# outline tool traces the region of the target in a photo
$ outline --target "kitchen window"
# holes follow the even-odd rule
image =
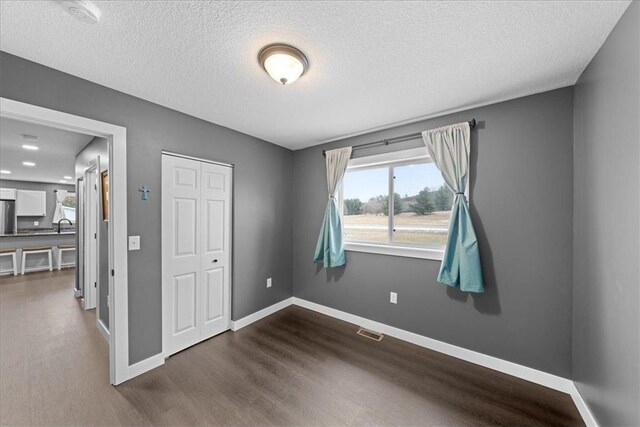
[[[441,260],[447,240],[450,212],[453,201],[453,194],[446,186],[440,172],[430,158],[425,147],[354,159],[351,160],[343,181],[341,193],[345,250],[430,259]]]
[[[69,220],[73,223],[77,222],[76,221],[76,192],[68,192],[66,196],[62,202],[62,206],[64,214],[64,218]]]

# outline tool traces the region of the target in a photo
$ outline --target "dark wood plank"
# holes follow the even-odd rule
[[[388,337],[378,342],[356,335],[357,327],[299,307],[290,307],[236,332],[227,332],[173,356],[161,367],[116,387],[108,385],[108,351],[106,343],[95,327],[95,314],[81,310],[72,294],[73,270],[0,279],[0,424],[5,425],[216,425],[224,426],[284,425],[386,425],[465,426],[469,425],[554,426],[584,425],[570,397],[559,392]]]

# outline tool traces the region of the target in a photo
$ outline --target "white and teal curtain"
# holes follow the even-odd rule
[[[351,156],[352,148],[349,147],[339,149],[326,151],[326,167],[328,194],[328,201],[321,229],[319,235],[314,256],[314,263],[322,264],[325,268],[342,266],[346,263],[344,248],[343,234],[340,211],[336,195],[338,189],[343,179]]]
[[[67,196],[67,190],[58,190],[55,194],[56,198],[56,204],[54,213],[52,223],[56,223],[60,220],[66,218],[62,203]]]
[[[469,178],[470,136],[470,128],[468,122],[458,124],[422,132],[423,139],[430,156],[440,171],[446,184],[455,195],[451,213],[448,238],[446,247],[437,280],[441,283],[468,292],[484,292],[484,287],[478,243],[469,211],[468,201],[465,195]]]

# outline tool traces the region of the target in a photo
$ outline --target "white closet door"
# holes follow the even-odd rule
[[[229,329],[230,317],[230,264],[231,196],[231,168],[202,162],[201,208],[202,238],[203,236],[201,263],[203,275],[203,290],[202,307],[203,313],[202,336],[205,339]]]
[[[201,258],[200,201],[201,167],[199,162],[170,156],[162,156],[162,224],[164,313],[166,325],[165,330],[166,349],[168,354],[173,354],[200,341],[202,308],[201,299]]]
[[[232,191],[232,168],[168,155],[162,155],[162,241],[163,263],[163,315],[165,347],[165,357],[229,329],[230,323],[231,237]]]

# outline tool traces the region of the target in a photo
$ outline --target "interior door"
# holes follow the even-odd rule
[[[232,169],[195,160],[168,155],[162,155],[162,210],[163,310],[164,350],[166,356],[170,355],[228,329],[230,324],[231,208]]]
[[[201,226],[203,239],[202,244],[201,269],[203,273],[203,289],[202,308],[203,312],[202,335],[203,340],[229,329],[230,317],[230,267],[231,193],[231,168],[209,163],[201,163]]]
[[[165,336],[168,354],[172,354],[198,342],[200,338],[201,319],[201,260],[200,203],[201,167],[199,162],[163,155],[162,172],[162,239],[163,251],[164,315],[167,316]]]

